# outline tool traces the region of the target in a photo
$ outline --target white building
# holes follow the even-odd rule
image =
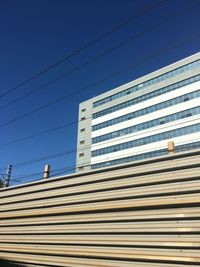
[[[196,148],[200,148],[200,52],[189,57],[174,63],[114,89],[81,103],[79,107],[78,141],[77,148],[77,171],[84,171],[131,162],[147,158],[160,156],[168,153],[167,148],[167,142],[173,141],[177,152]]]

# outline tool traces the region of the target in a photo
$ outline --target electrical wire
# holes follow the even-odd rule
[[[67,150],[44,156],[40,157],[30,160],[14,164],[12,164],[13,168],[15,168],[31,164],[35,163],[49,159],[55,158],[70,154],[82,151],[84,151],[89,148],[90,148],[95,145],[86,145],[88,146],[84,146],[78,149],[75,149]],[[128,136],[124,136],[122,137],[117,139],[117,141],[125,140],[131,138]],[[109,145],[116,142],[115,138],[114,140],[109,140]],[[200,120],[197,118],[195,118],[190,121],[195,121],[193,122]],[[167,128],[168,126],[169,125],[164,125],[166,126],[162,128]],[[181,121],[176,124],[177,125],[182,123]],[[3,166],[0,170],[5,169]],[[138,133],[138,136],[140,136],[140,133]],[[97,143],[96,147],[98,145]]]
[[[137,62],[137,63],[132,64],[125,68],[111,74],[84,87],[83,87],[76,91],[72,93],[59,98],[40,107],[21,115],[15,118],[1,124],[0,127],[1,128],[6,126],[12,123],[20,120],[33,114],[49,107],[56,104],[61,102],[73,96],[89,89],[90,88],[100,84],[106,81],[111,78],[131,69],[137,66],[155,58],[168,52],[169,51],[178,47],[194,40],[194,39],[198,39],[200,36],[200,34],[196,34],[198,35],[193,35],[189,38],[188,38],[181,42],[172,46],[170,46],[158,53],[156,53],[147,58]]]
[[[0,144],[0,147],[2,147],[17,143],[28,140],[29,139],[35,138],[35,137],[50,133],[51,132],[57,131],[72,125],[75,125],[82,121],[83,120],[77,120],[75,121],[60,125],[56,127],[51,128],[47,130],[41,131],[37,133],[20,138],[16,139],[6,143]],[[85,118],[85,121],[92,119],[92,116]],[[90,125],[87,129],[87,126],[85,129],[86,131],[91,128]]]
[[[78,169],[81,167],[90,167],[92,166],[91,162],[88,162],[83,165],[78,165],[80,166],[75,165],[67,166],[51,170],[49,178],[59,178],[56,176],[66,174],[73,173]],[[35,178],[37,179],[31,180],[31,182],[44,179],[43,178],[43,172],[38,172],[40,173],[29,174],[31,175],[25,175],[21,177],[19,175],[10,179],[10,181],[14,181],[15,182],[20,181],[21,183],[21,178],[26,180],[29,177],[35,176],[36,174],[42,176]],[[196,145],[192,147],[191,146],[189,150],[194,149],[200,149],[196,147]],[[111,160],[118,159],[118,157],[111,157],[113,158],[108,158]],[[106,167],[110,167],[112,166],[108,166]],[[155,157],[157,157],[156,155]],[[166,150],[167,152],[167,149]],[[188,149],[187,150],[188,152]]]
[[[54,127],[50,129],[43,131],[27,136],[26,136],[22,138],[16,139],[12,141],[6,143],[0,144],[0,147],[2,147],[13,144],[23,141],[34,138],[35,137],[40,136],[44,134],[48,134],[48,133],[56,131],[67,127],[70,126],[78,124],[81,120],[76,121],[60,125],[56,127]],[[88,120],[92,118],[93,117],[89,117],[84,120]]]
[[[42,177],[44,173],[45,172],[34,172],[36,173],[22,174],[17,174],[10,179],[11,181],[13,180],[20,179],[24,179],[40,175]],[[59,168],[53,169],[51,169],[50,174],[51,172],[51,176],[55,175],[52,173],[57,172],[65,171],[69,168],[73,168],[72,167],[74,168],[77,165],[70,165],[72,166],[67,166]]]
[[[117,26],[108,31],[102,35],[93,40],[89,42],[84,45],[66,56],[62,57],[61,59],[47,67],[41,71],[30,77],[19,84],[5,91],[1,94],[0,93],[0,98],[1,98],[16,90],[26,84],[30,82],[36,78],[40,76],[54,68],[63,63],[67,61],[73,57],[78,54],[97,43],[101,41],[115,32],[119,30],[137,19],[158,6],[164,2],[168,1],[166,0],[160,0],[155,3],[154,3],[146,8],[145,8],[140,12]]]
[[[173,14],[171,16],[164,20],[151,26],[139,33],[138,33],[132,37],[112,47],[94,58],[89,60],[82,64],[76,67],[62,75],[61,75],[54,79],[34,89],[15,99],[9,102],[4,105],[0,106],[0,110],[7,108],[10,106],[35,93],[42,89],[47,87],[62,79],[66,78],[69,75],[94,62],[108,54],[117,49],[133,41],[156,28],[161,26],[171,20],[183,14],[188,11],[189,8],[193,8],[198,4],[199,6],[200,2],[196,3],[191,2],[193,3],[187,7],[187,8]]]

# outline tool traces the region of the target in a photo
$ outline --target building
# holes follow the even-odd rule
[[[200,52],[191,56],[160,69],[142,77],[81,103],[79,107],[78,141],[77,148],[77,169],[79,172],[111,166],[135,161],[152,157],[156,157],[168,153],[167,148],[167,142],[173,141],[177,152],[200,147]]]

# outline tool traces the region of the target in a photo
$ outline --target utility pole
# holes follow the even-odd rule
[[[9,187],[11,175],[12,169],[12,165],[10,164],[8,164],[6,175],[5,183],[5,187]]]
[[[4,183],[3,179],[0,178],[0,189],[4,187]]]

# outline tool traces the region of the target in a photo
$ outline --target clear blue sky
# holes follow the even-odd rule
[[[140,13],[142,9],[153,4],[157,0],[49,0],[0,0],[0,7],[0,93],[6,91],[70,53],[130,18]],[[126,40],[182,10],[186,11],[162,25],[150,31],[126,45],[122,46],[114,51],[54,84],[45,88],[14,104],[0,110],[0,125],[8,121],[56,99],[76,91],[115,72],[147,58],[185,40],[191,36],[199,34],[200,23],[200,0],[168,0],[128,25],[83,52],[15,91],[0,99],[0,107],[64,73],[109,49],[119,43]],[[52,106],[25,118],[0,128],[0,166],[6,168],[8,163],[16,164],[51,154],[58,153],[63,151],[76,149],[77,124],[54,132],[36,137],[25,141],[5,146],[1,145],[5,143],[37,133],[44,130],[78,120],[78,106],[80,102],[169,64],[199,51],[200,37],[182,45],[118,75],[102,83]],[[75,152],[55,158],[19,167],[13,168],[13,177],[42,171],[45,164],[50,163],[53,169],[75,165]],[[22,183],[37,178],[22,178]],[[192,3],[199,3],[198,5],[191,7]]]

